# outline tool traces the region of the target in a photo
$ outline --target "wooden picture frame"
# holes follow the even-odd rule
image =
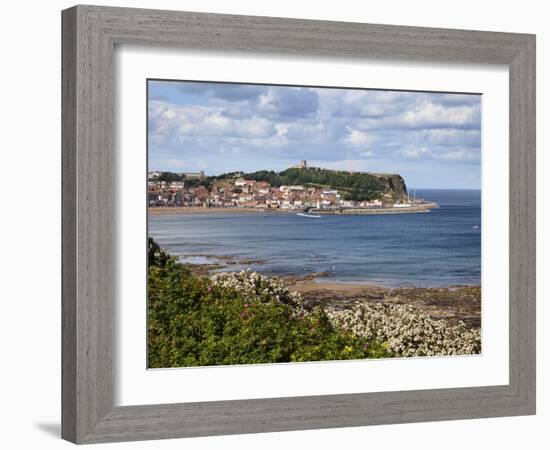
[[[76,6],[62,12],[62,210],[62,438],[77,443],[88,443],[280,431],[535,414],[535,35],[259,17],[88,6]],[[510,268],[509,291],[509,384],[495,386],[224,401],[114,407],[112,361],[114,281],[113,242],[114,186],[112,165],[114,157],[114,98],[113,55],[116,44],[145,44],[192,49],[252,51],[275,55],[311,55],[327,57],[380,58],[441,62],[504,64],[509,67]]]

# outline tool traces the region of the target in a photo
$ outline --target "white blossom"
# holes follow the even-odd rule
[[[360,337],[386,344],[391,352],[396,356],[404,357],[413,356],[456,355],[476,354],[481,352],[481,333],[479,329],[468,329],[461,321],[456,325],[449,325],[443,320],[435,320],[420,312],[410,305],[391,305],[379,303],[362,303],[358,302],[344,309],[332,306],[323,307],[332,325],[336,328],[342,329]],[[248,270],[239,272],[226,272],[213,275],[211,279],[212,285],[237,290],[247,301],[276,302],[286,304],[293,307],[296,315],[309,314],[304,307],[304,301],[300,293],[290,292],[282,280],[265,276],[253,271]]]
[[[333,326],[345,329],[359,336],[386,343],[395,356],[423,356],[477,354],[481,352],[481,333],[479,329],[468,329],[462,321],[455,325],[449,325],[443,320],[435,320],[407,305],[390,305],[378,303],[369,304],[357,303],[349,309],[339,309],[332,307],[324,308]]]

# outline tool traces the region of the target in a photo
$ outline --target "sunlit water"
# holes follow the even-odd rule
[[[303,275],[314,272],[329,272],[331,281],[363,282],[391,286],[444,286],[456,284],[479,284],[481,264],[481,207],[480,190],[417,190],[417,196],[436,202],[441,206],[429,213],[411,214],[349,216],[323,216],[319,219],[299,217],[295,214],[269,213],[235,213],[151,215],[148,222],[149,234],[165,249],[173,255],[192,257],[183,261],[201,264],[209,261],[204,255],[227,255],[239,260],[262,260],[262,263],[226,266],[228,271],[247,268],[274,275]]]

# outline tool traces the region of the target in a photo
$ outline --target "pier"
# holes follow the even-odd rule
[[[310,212],[316,214],[343,215],[359,215],[392,214],[423,213],[427,213],[431,210],[440,207],[434,202],[425,202],[427,203],[414,204],[403,207],[384,207],[362,208],[344,208],[322,209],[311,209]]]

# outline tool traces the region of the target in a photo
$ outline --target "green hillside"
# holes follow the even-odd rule
[[[407,196],[407,189],[403,178],[397,174],[378,174],[363,172],[351,172],[309,167],[311,168],[290,168],[280,172],[263,170],[250,173],[241,173],[231,172],[216,176],[208,176],[203,179],[186,179],[184,175],[164,171],[156,180],[161,181],[185,181],[187,187],[202,185],[210,190],[217,181],[233,179],[240,177],[245,179],[269,182],[271,186],[278,187],[282,185],[302,185],[308,187],[316,187],[326,189],[334,189],[339,191],[344,200],[351,200],[358,201],[378,199],[383,197],[387,199],[402,200]]]
[[[269,182],[272,186],[291,185],[300,185],[339,190],[343,195],[344,199],[359,201],[377,199],[386,194],[398,199],[403,198],[406,193],[406,188],[403,178],[398,175],[380,175],[362,172],[354,172],[340,171],[318,168],[290,168],[282,172],[266,171],[260,171],[244,174],[242,178]]]

